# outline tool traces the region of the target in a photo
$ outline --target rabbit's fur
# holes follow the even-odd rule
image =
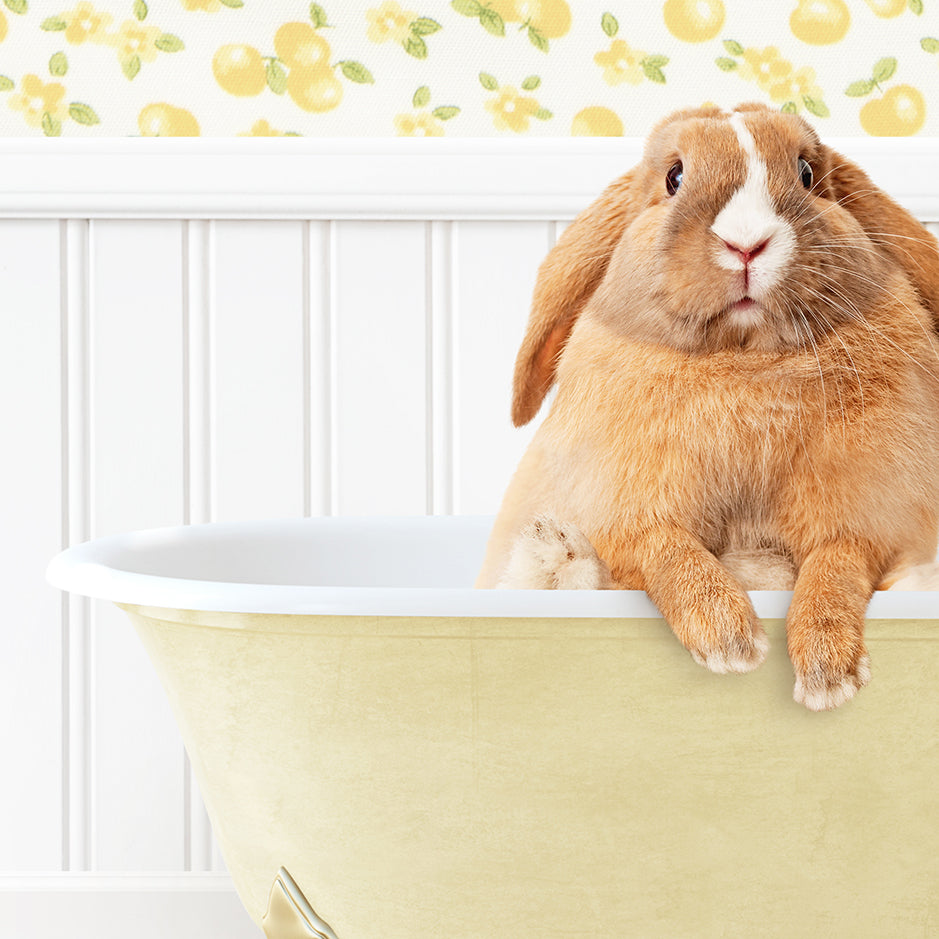
[[[515,372],[513,418],[518,426],[532,419],[555,380],[557,396],[512,479],[492,534],[478,586],[645,589],[694,658],[714,671],[747,671],[766,655],[767,641],[744,588],[794,588],[787,624],[788,645],[796,676],[795,698],[814,710],[834,707],[853,696],[871,676],[862,632],[866,608],[874,589],[939,584],[933,567],[939,534],[939,256],[935,238],[852,164],[825,146],[803,119],[758,105],[743,105],[730,115],[715,108],[678,112],[653,130],[640,165],[615,182],[568,227],[542,264]]]

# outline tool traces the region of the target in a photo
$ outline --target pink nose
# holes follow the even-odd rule
[[[739,256],[743,261],[745,265],[750,263],[753,259],[763,252],[769,243],[770,239],[768,238],[759,243],[749,247],[742,247],[722,239],[725,246],[733,253]]]

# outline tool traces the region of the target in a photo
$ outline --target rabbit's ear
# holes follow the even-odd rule
[[[636,215],[636,201],[633,183],[637,171],[633,170],[610,185],[599,198],[570,224],[540,266],[526,333],[516,360],[513,391],[512,419],[515,426],[522,426],[533,418],[554,381],[558,361],[577,318],[603,278],[611,256],[625,229]]]
[[[855,217],[870,239],[903,270],[916,289],[923,304],[931,314],[934,325],[939,329],[939,244],[934,236],[906,210],[873,184],[863,171],[840,154],[826,147],[821,147],[827,164],[826,174],[820,182],[829,189],[826,195]]]

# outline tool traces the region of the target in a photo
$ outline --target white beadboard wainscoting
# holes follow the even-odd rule
[[[2,422],[0,574],[4,598],[0,637],[0,939],[109,939],[131,935],[238,939],[258,935],[234,897],[162,690],[124,614],[109,605],[61,595],[43,582],[46,563],[65,545],[118,531],[217,520],[327,514],[492,513],[532,429],[513,430],[508,415],[511,372],[539,262],[570,218],[639,156],[636,140],[416,141],[8,140],[0,144],[0,386]],[[927,223],[939,222],[939,140],[838,140],[837,145]]]

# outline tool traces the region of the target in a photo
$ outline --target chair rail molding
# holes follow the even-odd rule
[[[573,217],[611,181],[635,164],[642,154],[642,141],[637,138],[416,139],[408,138],[239,139],[111,138],[81,140],[12,138],[0,143],[4,171],[0,178],[0,217],[67,218],[153,218],[494,219],[537,220]],[[922,220],[939,220],[939,176],[933,172],[939,158],[939,138],[839,138],[826,142],[860,164],[876,182]]]

